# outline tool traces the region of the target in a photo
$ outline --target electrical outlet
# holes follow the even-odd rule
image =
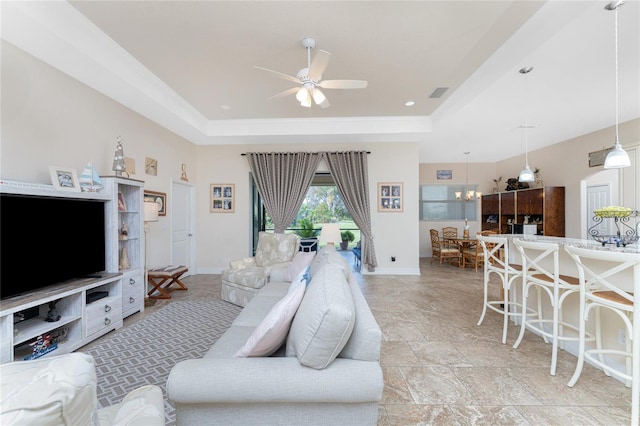
[[[625,330],[620,328],[619,327],[617,337],[618,335],[618,344],[623,345],[625,345],[626,341],[626,337]]]
[[[396,257],[395,256],[391,256],[391,261],[394,262],[396,261]]]

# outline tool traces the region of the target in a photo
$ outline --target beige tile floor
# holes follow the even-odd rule
[[[518,331],[514,325],[510,327],[507,344],[501,344],[501,316],[490,312],[481,326],[476,326],[481,310],[482,286],[482,272],[429,262],[427,257],[420,261],[421,276],[364,276],[357,274],[362,289],[383,332],[381,363],[384,372],[385,388],[379,411],[378,425],[625,425],[630,423],[630,388],[587,365],[574,389],[565,385],[574,372],[576,357],[560,350],[556,377],[549,375],[550,346],[529,332],[518,349],[511,348]],[[220,300],[220,275],[199,275],[185,278],[189,291],[174,292],[172,300]],[[137,314],[125,320],[125,326],[156,311],[171,301],[156,301],[153,306],[148,306],[143,314]]]

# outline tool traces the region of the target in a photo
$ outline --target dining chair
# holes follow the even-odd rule
[[[526,312],[529,302],[531,289],[536,290],[537,298],[537,317],[531,319],[522,314],[520,322],[521,329],[513,348],[518,348],[521,343],[527,328],[543,337],[545,343],[552,342],[552,348],[550,374],[556,376],[558,346],[564,349],[564,342],[570,341],[577,342],[579,329],[578,325],[569,323],[563,320],[563,302],[572,294],[579,292],[579,278],[559,273],[559,243],[532,241],[514,238],[513,243],[521,255],[523,276],[522,312]],[[543,317],[543,295],[548,296],[552,311],[550,317]],[[595,338],[590,334],[586,339],[591,342]]]
[[[474,242],[476,243],[471,243],[463,247],[462,252],[462,266],[466,268],[467,262],[475,267],[475,271],[477,272],[479,266],[484,264],[484,255],[483,250],[481,244]]]
[[[456,227],[443,227],[442,230],[442,236],[445,240],[449,238],[454,239],[458,238],[458,231]]]
[[[439,263],[442,264],[444,259],[448,259],[449,261],[457,259],[459,265],[461,260],[461,252],[457,244],[450,243],[445,241],[440,238],[438,231],[434,229],[430,229],[430,234],[432,247],[432,251],[431,264],[435,258],[439,259]]]
[[[502,343],[505,344],[507,335],[509,317],[521,317],[522,304],[514,301],[510,301],[509,292],[513,283],[517,279],[523,276],[521,265],[513,264],[509,262],[509,252],[508,239],[505,237],[476,235],[482,248],[484,257],[484,281],[483,304],[482,313],[477,325],[481,325],[489,308],[503,316],[503,324]],[[489,300],[489,286],[492,273],[500,279],[501,299]],[[527,312],[527,316],[533,316],[538,314],[535,310],[528,308]]]
[[[576,263],[579,274],[580,299],[579,308],[580,315],[578,360],[575,371],[567,385],[572,388],[579,379],[585,360],[599,368],[608,375],[612,374],[626,382],[632,388],[631,403],[631,425],[638,425],[640,414],[640,254],[617,251],[608,251],[572,246],[564,246],[566,250]],[[627,337],[624,350],[612,348],[603,348],[601,329],[596,322],[596,347],[586,349],[586,325],[591,310],[595,309],[597,319],[600,311],[603,307],[619,317],[623,324]],[[611,356],[622,356],[625,360],[625,367],[624,371],[612,364],[605,362],[604,355]]]

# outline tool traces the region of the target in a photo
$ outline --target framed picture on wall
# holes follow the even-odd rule
[[[235,210],[235,203],[234,199],[235,195],[235,184],[210,184],[210,212],[215,213],[233,213]]]
[[[144,202],[156,202],[158,205],[158,216],[166,216],[166,211],[167,213],[166,206],[167,198],[166,193],[147,190],[144,190]]]
[[[378,212],[403,212],[403,183],[378,183]]]

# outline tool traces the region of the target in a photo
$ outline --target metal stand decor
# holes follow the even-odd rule
[[[588,231],[595,241],[601,242],[604,247],[607,244],[614,244],[618,247],[623,246],[624,248],[628,244],[632,244],[639,239],[639,232],[628,225],[629,220],[631,216],[639,216],[639,211],[633,211],[629,208],[619,207],[607,207],[594,211],[594,225],[590,227]],[[616,229],[616,235],[601,235],[597,229],[604,219],[613,219]]]

